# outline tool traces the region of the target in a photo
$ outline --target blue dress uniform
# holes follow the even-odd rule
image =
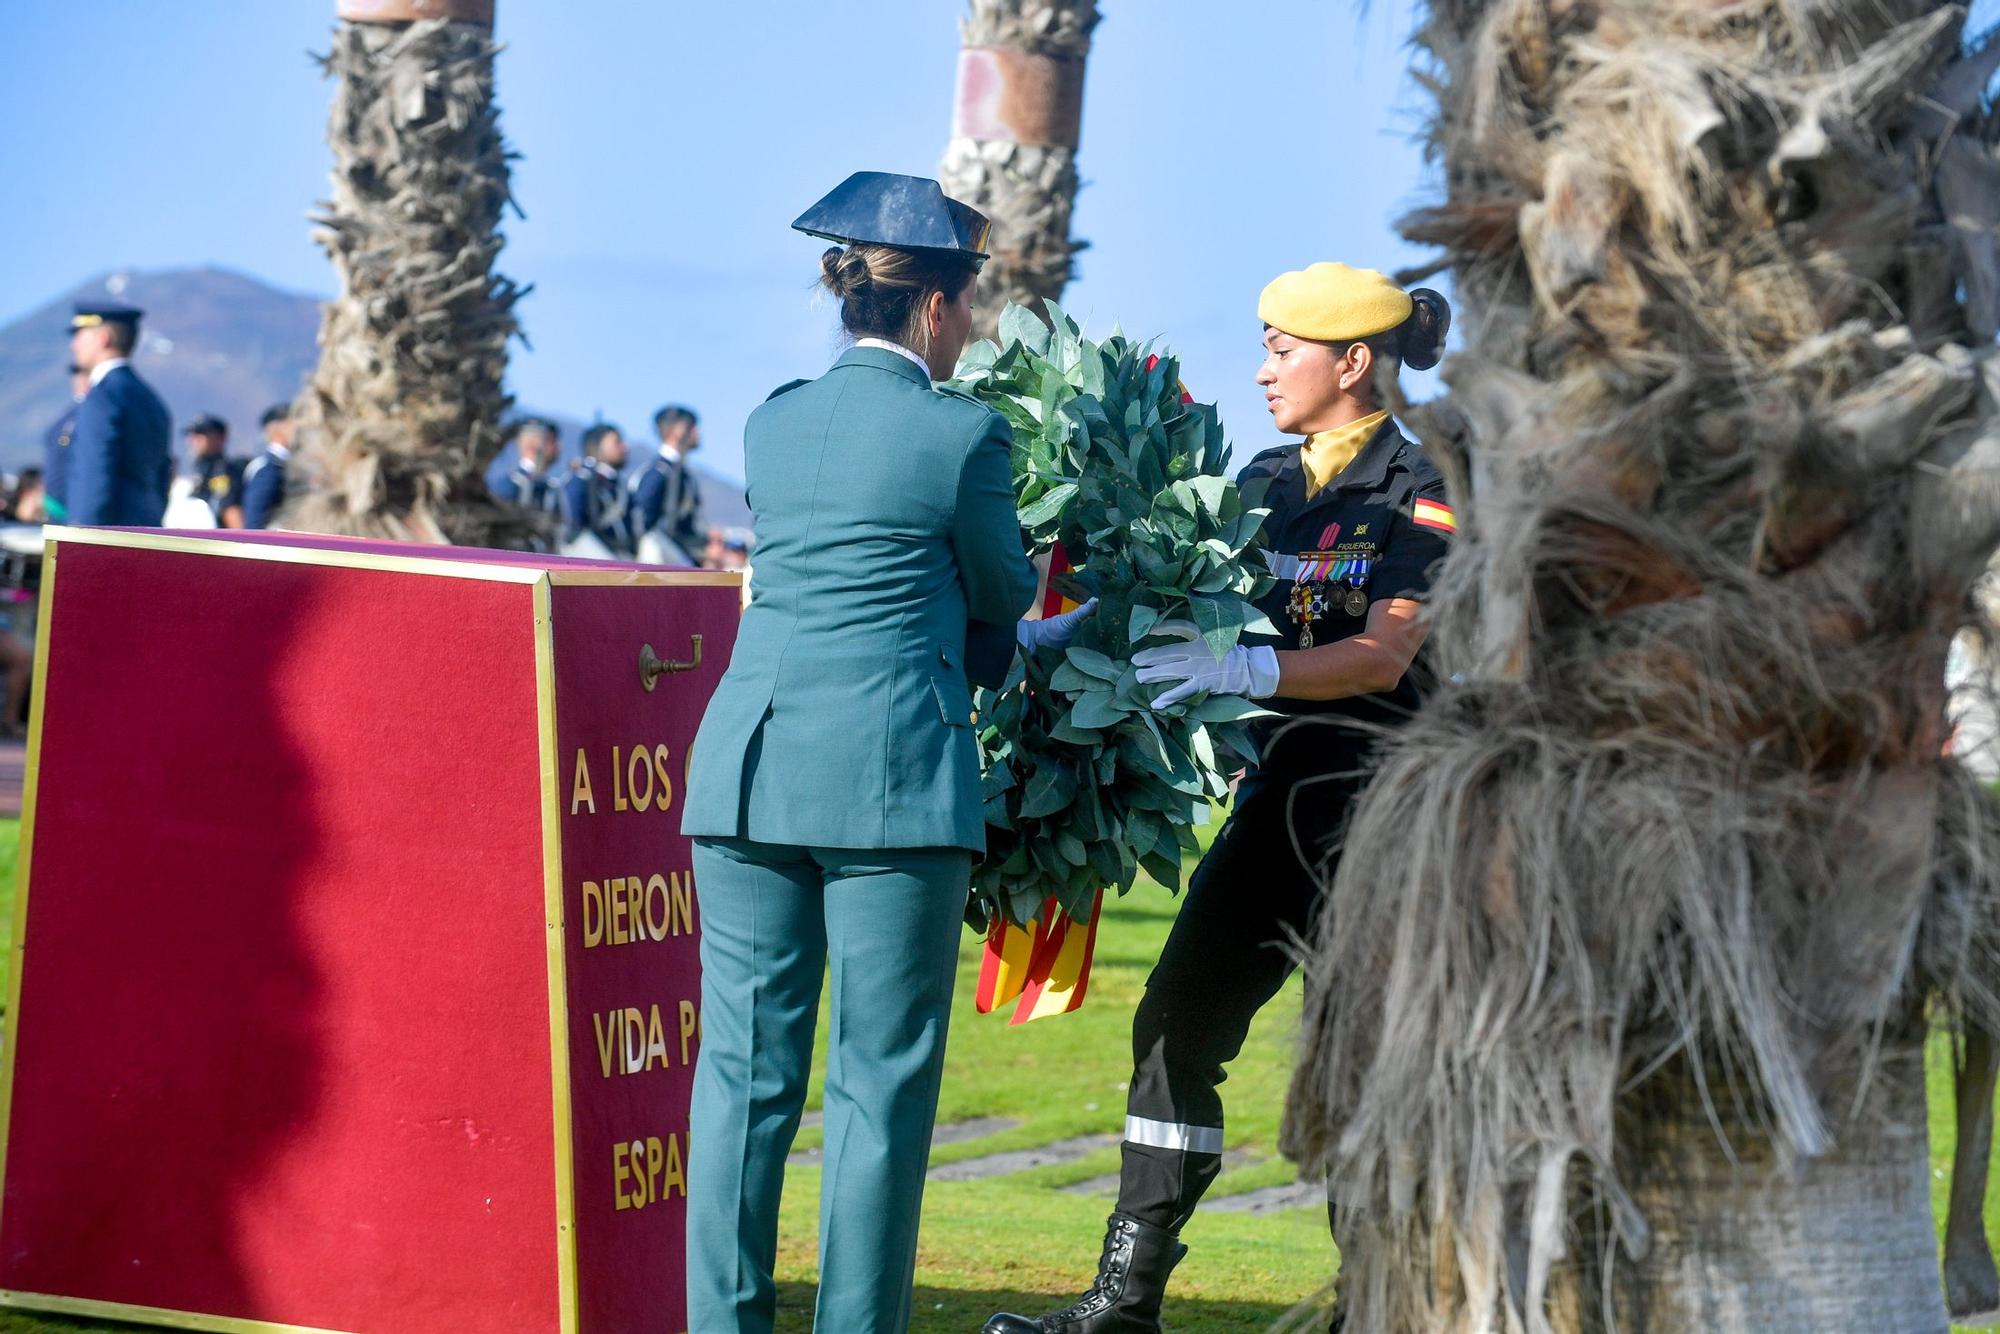
[[[75,399],[65,413],[46,432],[44,440],[44,508],[49,521],[58,523],[67,522],[67,483],[72,444],[82,399]]]
[[[614,556],[629,559],[637,549],[630,516],[629,493],[621,483],[618,471],[600,460],[587,457],[579,460],[561,492],[560,505],[563,522],[563,543],[568,544],[576,541],[585,533],[592,535]]]
[[[547,512],[555,508],[555,488],[546,474],[517,459],[512,468],[494,483],[493,492],[496,498],[538,512]]]
[[[122,358],[97,378],[79,406],[61,501],[69,523],[85,525],[157,526],[164,515],[172,473],[170,416],[165,404]],[[136,328],[141,312],[128,306],[77,306],[72,330],[108,323],[128,323]]]
[[[984,844],[970,684],[999,684],[1014,653],[1014,624],[1030,605],[1036,584],[1015,517],[1007,422],[977,400],[932,386],[927,369],[896,349],[854,347],[818,380],[786,386],[751,415],[745,430],[746,475],[759,543],[753,590],[730,666],[707,710],[695,746],[682,828],[692,837],[702,913],[703,1041],[695,1082],[689,1170],[689,1326],[702,1334],[766,1334],[772,1327],[778,1202],[785,1161],[804,1105],[822,978],[831,966],[832,1035],[827,1064],[817,1329],[851,1334],[896,1334],[907,1327],[917,1228],[970,866]],[[842,238],[905,241],[909,230],[862,223]],[[935,182],[925,182],[934,210],[945,202]]]
[[[245,529],[266,529],[272,524],[283,505],[287,492],[287,475],[290,453],[289,447],[268,443],[264,451],[248,463],[243,473],[242,498]]]
[[[707,537],[701,522],[700,486],[686,459],[660,453],[632,479],[633,529],[639,536],[656,530],[691,562],[698,561]]]

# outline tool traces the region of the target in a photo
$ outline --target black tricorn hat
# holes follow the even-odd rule
[[[909,249],[962,253],[984,260],[991,226],[989,218],[967,205],[946,195],[937,181],[927,178],[877,172],[856,172],[811,207],[791,225],[809,235],[846,244],[877,244]]]

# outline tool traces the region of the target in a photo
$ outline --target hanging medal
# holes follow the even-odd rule
[[[1312,648],[1314,641],[1312,622],[1314,618],[1316,594],[1313,584],[1303,577],[1294,582],[1289,599],[1288,609],[1298,629],[1298,646],[1302,649]]]
[[[1346,576],[1348,587],[1343,600],[1343,610],[1350,616],[1360,617],[1366,613],[1370,601],[1366,589],[1373,561],[1362,559],[1356,561]]]

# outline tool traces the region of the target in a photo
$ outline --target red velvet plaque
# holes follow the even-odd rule
[[[689,744],[735,640],[737,577],[477,550],[297,537],[54,529],[45,572],[0,1099],[0,1304],[209,1329],[466,1334],[676,1334],[686,1328],[682,1279],[688,1098],[699,1035],[698,910],[679,813]]]

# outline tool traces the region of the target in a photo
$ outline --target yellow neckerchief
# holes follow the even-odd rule
[[[1389,415],[1385,409],[1342,426],[1308,436],[1301,449],[1301,461],[1306,474],[1306,498],[1310,500],[1355,459]]]

